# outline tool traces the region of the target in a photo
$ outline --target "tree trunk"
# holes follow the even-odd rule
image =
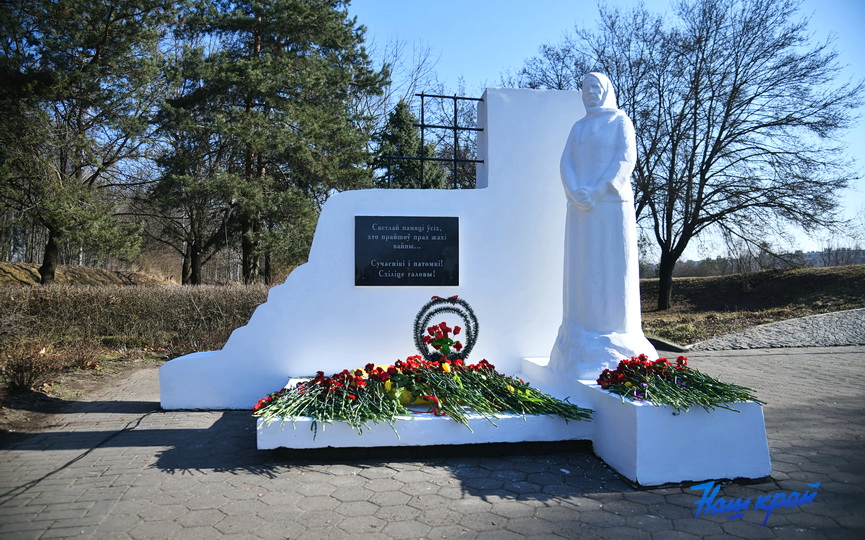
[[[266,254],[264,258],[264,280],[266,285],[270,286],[272,282],[273,277],[272,273],[273,271],[272,267],[272,263],[270,254]]]
[[[671,299],[673,272],[677,259],[673,254],[666,252],[662,252],[659,268],[658,302],[657,307],[658,310],[666,310],[670,308],[671,304]]]
[[[190,280],[190,248],[188,244],[186,250],[183,257],[181,275],[181,285],[188,285]]]
[[[202,265],[201,248],[196,241],[192,246],[190,253],[190,274],[189,285],[201,285],[201,271]]]
[[[258,276],[259,271],[258,258],[255,252],[257,247],[254,238],[258,233],[257,220],[248,216],[244,216],[241,220],[242,236],[242,262],[243,282],[248,285],[254,282]]]
[[[46,285],[54,283],[59,254],[59,246],[57,241],[60,235],[54,231],[49,229],[48,238],[45,246],[42,265],[39,267],[40,281],[41,285]]]

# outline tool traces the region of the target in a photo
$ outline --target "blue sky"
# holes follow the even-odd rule
[[[596,0],[451,0],[352,0],[349,10],[367,29],[367,41],[379,47],[391,40],[399,40],[408,46],[428,47],[431,51],[437,77],[448,93],[456,92],[460,78],[464,81],[467,96],[479,96],[486,86],[500,86],[502,74],[519,69],[525,60],[535,55],[542,44],[560,42],[563,36],[577,25],[594,26],[599,18]],[[841,80],[865,78],[865,0],[803,0],[800,14],[811,17],[810,29],[817,43],[834,34],[840,63],[844,65]],[[845,217],[865,219],[865,180],[859,179],[843,196]],[[865,175],[865,106],[859,124],[845,138],[851,155],[858,160],[860,175]],[[670,0],[644,0],[648,10],[660,13],[670,12]],[[820,241],[801,238],[795,246],[806,250],[821,248]],[[604,0],[604,5],[632,6],[637,0]],[[704,255],[689,249],[689,258],[699,258]]]

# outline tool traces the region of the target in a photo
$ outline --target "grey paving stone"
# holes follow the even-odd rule
[[[238,515],[229,515],[224,517],[212,525],[216,529],[223,534],[248,534],[261,524],[261,520],[254,514],[242,514]]]
[[[542,534],[552,534],[554,529],[553,525],[550,522],[533,517],[518,517],[509,519],[507,526],[508,531],[527,537],[533,537]]]
[[[720,337],[694,344],[691,350],[713,350],[812,347],[828,347],[865,344],[865,308],[848,311],[824,314],[767,324],[748,329],[743,332]]]
[[[450,508],[449,506],[443,506],[433,509],[422,511],[417,518],[417,521],[424,523],[433,527],[441,527],[455,524],[459,522],[463,514]]]
[[[431,527],[423,523],[414,521],[400,521],[387,523],[382,530],[382,533],[391,538],[422,538],[426,537]]]
[[[354,518],[342,521],[339,525],[340,530],[353,535],[358,535],[362,538],[388,538],[382,532],[388,523],[388,520],[382,519],[376,516],[359,516]]]
[[[131,528],[128,532],[129,535],[137,540],[152,539],[161,539],[174,537],[180,534],[182,528],[179,524],[169,521],[152,521],[150,522],[141,522]]]
[[[473,532],[458,525],[444,525],[442,526],[435,526],[429,529],[426,538],[435,539],[473,538],[476,536]]]
[[[331,496],[336,499],[343,502],[366,501],[370,499],[370,498],[375,492],[362,488],[345,487],[347,488],[338,488]]]
[[[203,509],[201,510],[191,510],[175,519],[176,522],[185,528],[192,528],[205,526],[209,526],[222,520],[227,515],[216,509]]]
[[[272,538],[300,533],[305,538],[507,537],[568,538],[859,538],[865,535],[865,444],[865,411],[861,398],[865,376],[865,346],[782,349],[774,348],[690,352],[691,364],[708,373],[751,387],[767,403],[764,410],[773,464],[773,477],[757,482],[723,483],[721,496],[746,498],[803,488],[805,483],[821,482],[818,495],[810,506],[776,509],[762,528],[763,511],[749,510],[743,518],[727,521],[725,516],[694,517],[697,493],[686,485],[636,490],[599,461],[588,448],[548,445],[541,450],[512,447],[426,453],[407,451],[381,457],[322,459],[315,454],[254,450],[254,422],[242,411],[210,412],[158,412],[158,380],[155,370],[142,370],[87,403],[77,404],[82,409],[42,433],[21,436],[0,451],[0,538],[88,537],[97,538]]]
[[[376,507],[373,515],[378,518],[386,522],[405,521],[414,520],[421,514],[421,510],[405,505],[395,505],[391,506]]]
[[[531,506],[518,501],[508,500],[495,503],[491,509],[491,512],[500,516],[511,519],[524,518],[533,518],[535,508]]]
[[[437,493],[436,493],[413,496],[406,504],[408,506],[422,511],[446,508],[450,506],[450,501],[446,498]]]
[[[373,515],[378,510],[377,506],[367,501],[353,501],[351,502],[343,502],[333,510],[335,512],[348,518]]]

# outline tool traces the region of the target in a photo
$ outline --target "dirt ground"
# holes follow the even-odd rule
[[[0,448],[10,433],[23,433],[42,431],[51,427],[55,415],[69,411],[82,401],[91,400],[100,389],[107,387],[132,372],[147,368],[157,369],[165,360],[152,357],[109,359],[100,361],[98,369],[84,370],[73,369],[59,374],[56,379],[36,390],[26,391],[10,391],[5,383],[0,382]]]

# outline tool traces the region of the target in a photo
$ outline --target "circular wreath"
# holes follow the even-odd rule
[[[478,330],[477,318],[469,304],[456,296],[445,298],[434,296],[429,302],[425,304],[417,314],[414,325],[414,339],[416,347],[426,361],[439,361],[445,356],[437,351],[430,351],[428,346],[424,341],[425,332],[434,318],[444,313],[450,313],[455,314],[461,318],[464,324],[465,338],[465,344],[459,352],[453,352],[446,356],[448,360],[460,359],[464,360],[468,357],[476,342]]]

